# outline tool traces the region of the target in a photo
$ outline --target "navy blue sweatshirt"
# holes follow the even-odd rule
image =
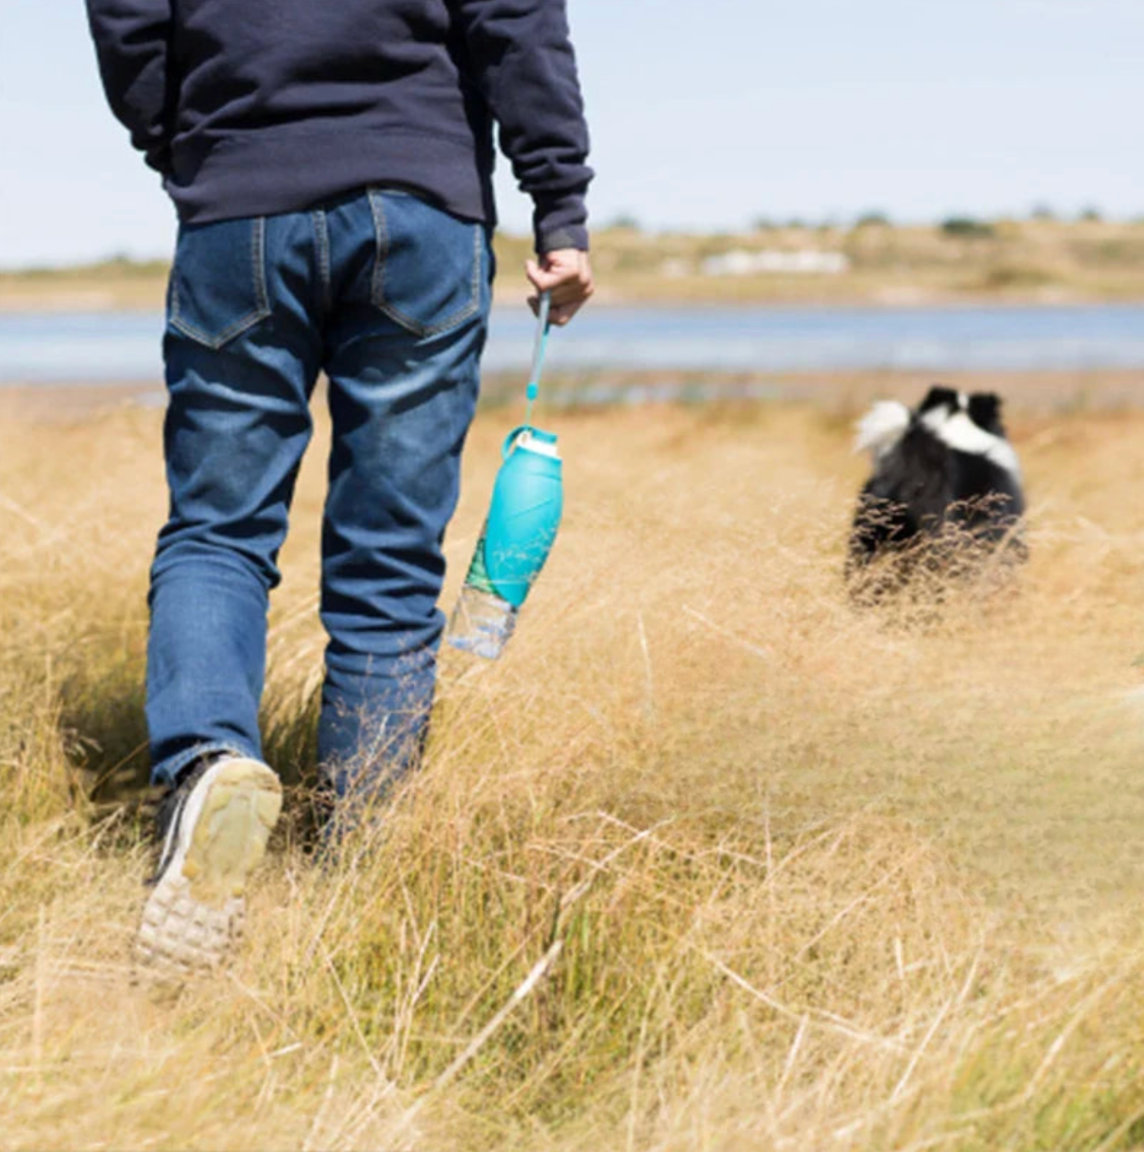
[[[563,0],[86,0],[108,102],[148,161],[161,175],[182,220],[189,223],[300,210],[369,184],[397,184],[421,192],[459,216],[496,223],[491,183],[494,120],[520,186],[533,197],[537,250],[587,246],[585,191],[592,174],[585,162],[589,144]]]

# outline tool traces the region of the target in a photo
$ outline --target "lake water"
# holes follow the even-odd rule
[[[785,372],[895,369],[925,373],[962,370],[1013,371],[1144,369],[1144,305],[1102,306],[931,308],[718,308],[598,307],[586,309],[571,327],[553,334],[549,364],[553,370],[582,371],[618,369]],[[39,382],[157,381],[162,377],[159,344],[163,321],[159,312],[103,313],[0,313],[0,384]],[[524,308],[494,310],[485,364],[487,371],[523,371],[530,360],[533,321]]]

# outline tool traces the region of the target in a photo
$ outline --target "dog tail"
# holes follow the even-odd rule
[[[869,452],[875,463],[893,449],[903,437],[910,426],[911,416],[910,410],[899,401],[880,401],[875,403],[856,425],[855,452]]]

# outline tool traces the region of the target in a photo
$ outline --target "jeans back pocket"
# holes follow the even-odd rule
[[[481,306],[481,280],[485,230],[482,224],[461,219],[409,193],[384,189],[370,189],[369,196],[376,237],[377,251],[371,286],[371,300],[378,309],[417,337],[428,337],[448,331],[476,314]]]
[[[208,347],[217,349],[270,314],[266,275],[265,218],[259,217],[180,226],[171,276],[169,303],[170,325],[184,335]]]

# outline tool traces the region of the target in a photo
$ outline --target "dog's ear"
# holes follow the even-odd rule
[[[949,408],[952,412],[956,412],[958,408],[958,393],[953,389],[945,385],[935,384],[931,388],[916,411],[920,415],[938,408],[945,407]]]
[[[1000,397],[993,393],[974,393],[969,397],[968,413],[971,420],[980,428],[995,435],[1003,436],[1004,432],[1001,420],[1001,414],[1002,402]]]

